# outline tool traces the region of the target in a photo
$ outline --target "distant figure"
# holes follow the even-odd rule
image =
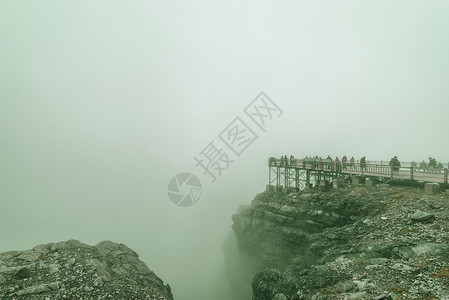
[[[291,155],[290,158],[290,163],[291,165],[295,165],[295,159],[293,155]]]
[[[327,165],[327,169],[331,169],[331,165],[332,167],[332,171],[333,169],[332,159],[329,154],[328,156],[325,160],[325,162],[324,160],[326,167]]]
[[[400,162],[399,161],[397,157],[398,156],[394,156],[390,161],[389,165],[391,166],[391,170],[392,174],[396,174],[399,175]]]
[[[317,166],[317,156],[313,157],[313,156],[310,158],[311,162],[312,169],[315,169]]]
[[[342,161],[342,165],[343,169],[346,169],[347,159],[347,157],[345,156],[343,156]]]
[[[280,166],[283,166],[284,164],[284,156],[281,156],[280,161]]]
[[[426,171],[427,169],[427,164],[424,160],[420,163],[419,168],[421,171]]]
[[[355,161],[354,157],[351,157],[349,166],[352,168],[354,167],[355,163]]]
[[[336,168],[336,172],[339,173],[341,172],[341,163],[338,157],[336,157],[335,162]]]
[[[364,155],[360,160],[360,167],[362,171],[364,170],[366,171],[367,169],[366,158]]]
[[[428,170],[430,172],[434,172],[437,167],[437,163],[435,158],[429,157]]]

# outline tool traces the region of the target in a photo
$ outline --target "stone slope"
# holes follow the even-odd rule
[[[24,251],[13,251],[0,253],[0,299],[13,299],[17,300],[34,299],[52,300],[57,299],[165,299],[169,300],[173,299],[169,285],[164,285],[163,281],[159,278],[139,259],[137,254],[125,245],[104,241],[94,246],[90,246],[75,240],[39,245],[30,250]]]
[[[321,191],[317,190],[297,192],[287,195],[267,191],[256,196],[250,207],[233,216],[233,228],[236,234],[240,251],[255,275],[252,281],[254,300],[305,299],[390,299],[449,299],[449,198],[447,194],[426,195],[419,189],[408,187],[393,187],[383,185],[375,187],[354,187]]]

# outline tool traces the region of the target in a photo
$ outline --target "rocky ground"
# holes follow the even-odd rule
[[[125,245],[106,241],[100,243],[93,247],[81,243],[75,240],[39,245],[28,251],[13,251],[0,253],[0,299],[20,300],[33,299],[51,300],[56,299],[74,299],[78,300],[99,299],[148,299],[169,300],[173,299],[169,285],[164,285],[162,280],[155,275],[144,263],[140,261],[137,254]]]
[[[321,299],[449,299],[449,196],[444,193],[430,195],[424,194],[423,188],[382,185],[372,187],[357,186],[326,190],[313,189],[285,195],[281,193],[267,191],[256,196],[251,205],[233,216],[233,228],[236,234],[241,254],[255,274],[252,281],[253,300]]]

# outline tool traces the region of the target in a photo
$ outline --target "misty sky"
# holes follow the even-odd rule
[[[2,0],[0,7],[0,251],[29,249],[37,244],[72,239],[92,244],[108,239],[126,244],[138,253],[153,271],[172,286],[175,300],[201,298],[205,284],[212,282],[223,264],[222,245],[231,224],[231,216],[241,204],[248,204],[256,194],[264,190],[268,175],[267,157],[286,155],[352,156],[385,161],[396,155],[403,161],[426,160],[430,156],[447,163],[449,159],[449,32],[449,1],[221,1],[30,1]],[[283,111],[283,115],[268,124],[265,132],[257,131],[259,137],[213,184],[195,165],[194,157],[226,127],[263,90]],[[193,172],[203,182],[203,193],[199,203],[189,208],[178,208],[167,199],[167,183],[179,172]]]

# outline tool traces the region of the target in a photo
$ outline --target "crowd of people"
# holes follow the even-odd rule
[[[307,156],[302,159],[297,159],[292,155],[286,155],[280,157],[280,166],[296,166],[298,162],[301,162],[302,164],[310,166],[312,168],[317,168],[319,167],[327,169],[331,169],[336,168],[337,170],[346,169],[354,169],[356,166],[356,161],[353,155],[348,161],[347,156],[343,156],[341,159],[337,156],[334,160],[330,155],[325,159],[318,156]],[[363,171],[367,169],[366,157],[364,155],[360,160],[360,167]]]
[[[367,162],[365,156],[361,157],[357,165],[353,155],[349,160],[346,155],[341,158],[337,157],[334,159],[329,155],[324,159],[318,156],[307,156],[302,159],[298,159],[291,155],[289,156],[285,155],[280,158],[280,166],[295,166],[301,163],[304,167],[307,166],[313,169],[317,168],[340,171],[343,169],[355,170],[359,168],[360,171],[367,171]],[[423,160],[419,165],[413,161],[411,163],[411,167],[418,171],[429,172],[441,172],[445,167],[443,163],[437,162],[435,158],[429,157],[429,162],[427,163]],[[398,174],[401,167],[401,163],[396,155],[389,162],[389,166],[390,166],[393,174]],[[449,162],[447,167],[449,168]]]
[[[441,162],[437,162],[435,158],[429,157],[428,160],[429,160],[427,164],[425,160],[424,160],[418,165],[417,163],[413,161],[411,162],[411,166],[415,169],[419,171],[428,172],[441,172],[444,168],[444,164]],[[449,168],[449,162],[447,167]]]

